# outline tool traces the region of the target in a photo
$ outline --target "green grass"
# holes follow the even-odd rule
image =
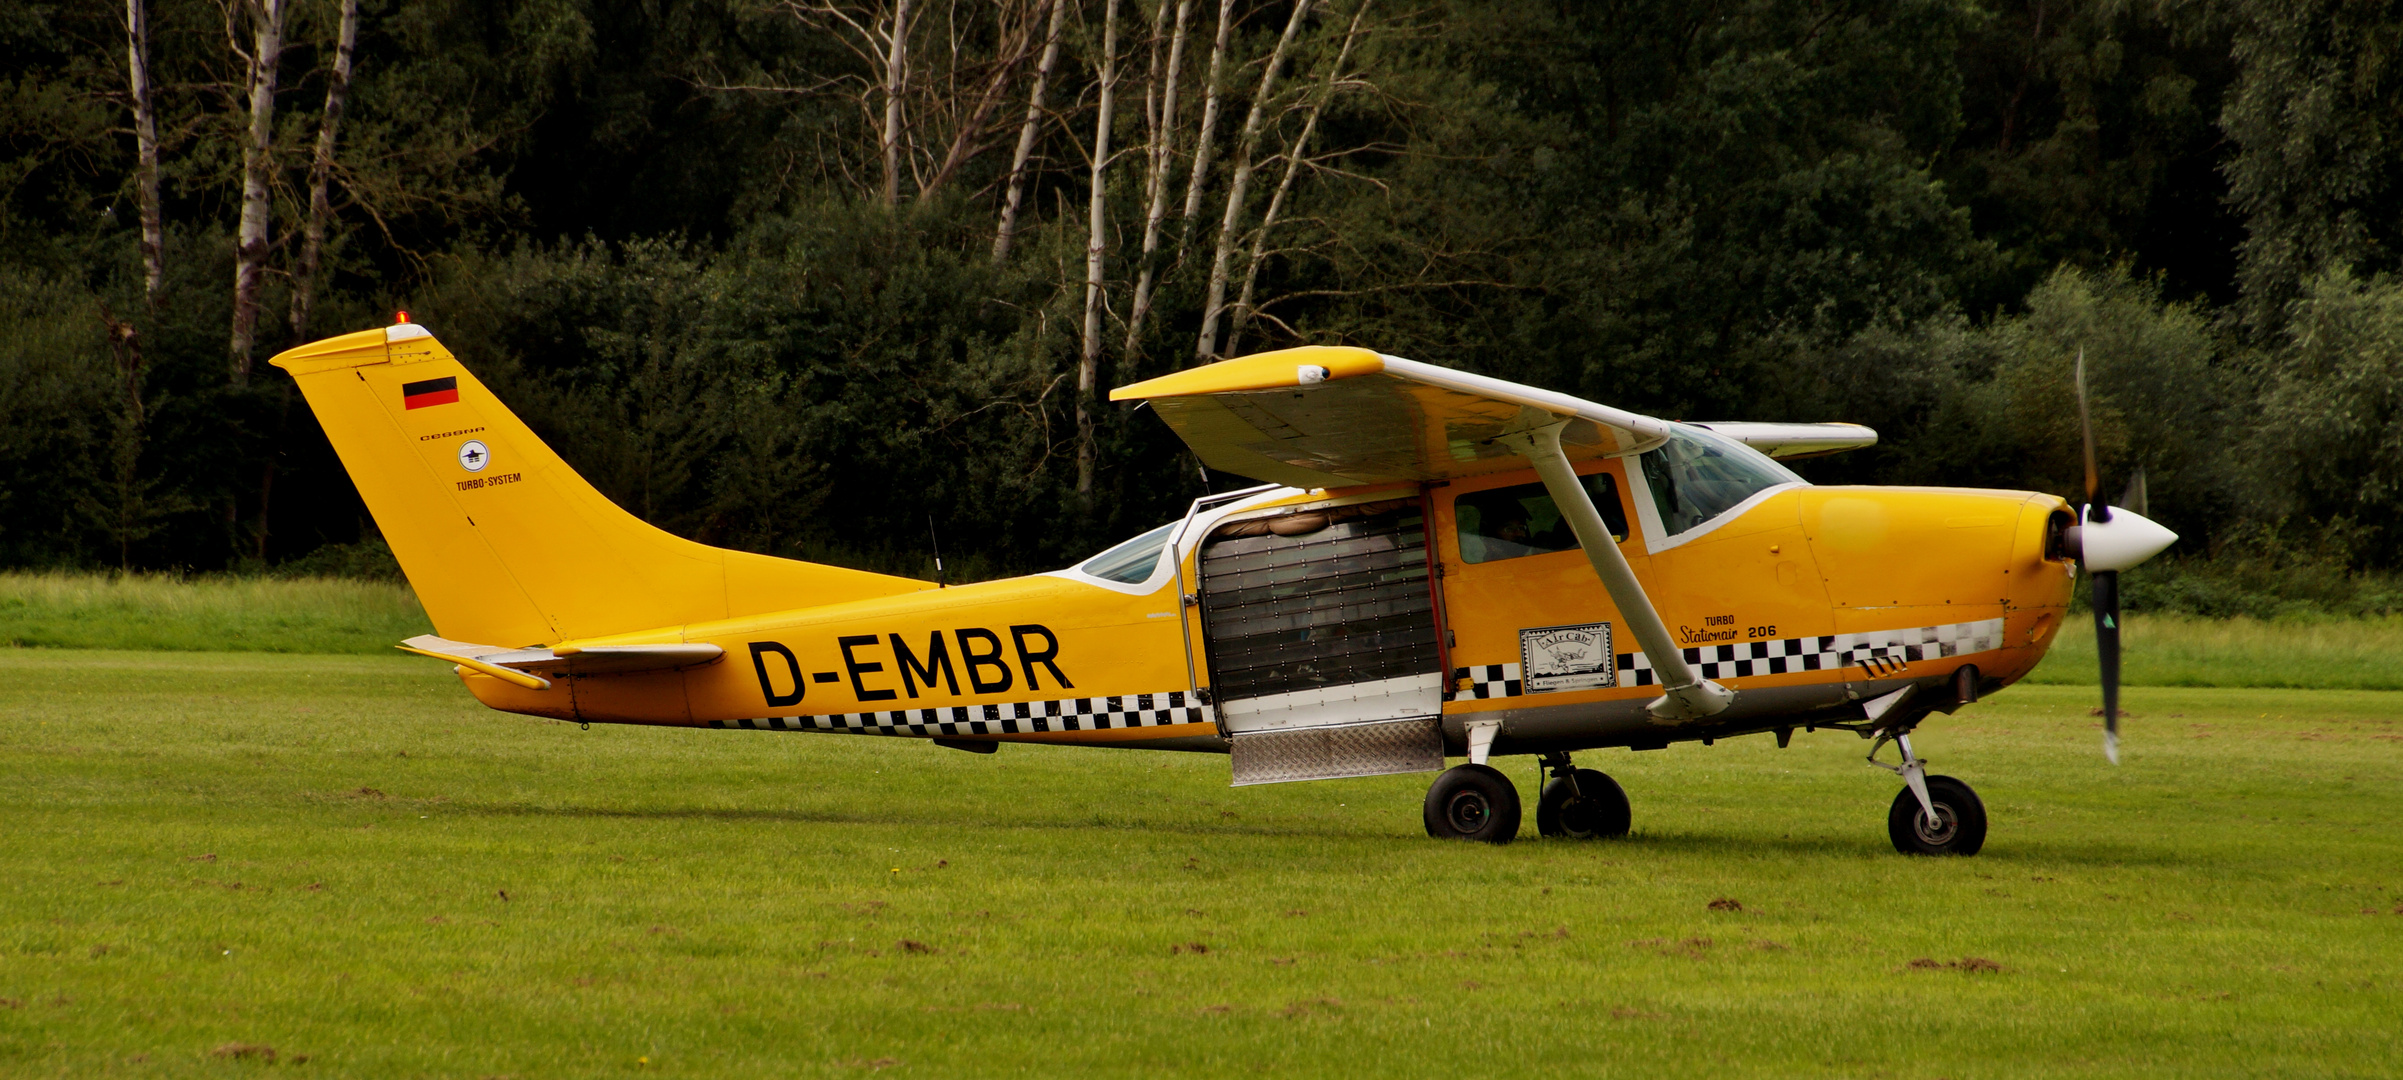
[[[2403,690],[2403,616],[2357,618],[2213,619],[2166,613],[2141,613],[2126,615],[2123,627],[2123,684],[2145,686],[2295,688]],[[2091,615],[2075,613],[2029,681],[2052,684],[2091,684],[2098,680]]]
[[[1837,733],[1579,756],[1621,778],[1636,803],[1637,836],[1620,843],[1441,844],[1422,837],[1423,775],[1229,790],[1223,758],[1015,746],[988,758],[874,737],[567,726],[481,711],[434,662],[405,658],[19,650],[0,660],[0,1076],[582,1076],[1055,1075],[2183,1077],[2392,1075],[2403,1047],[2403,697],[2379,692],[2134,688],[2126,766],[2101,763],[2089,687],[2019,687],[1923,729],[1920,751],[1981,790],[1995,822],[1985,854],[1964,861],[1893,855],[1882,822],[1897,783],[1858,761],[1867,744]],[[229,1042],[274,1046],[279,1063],[211,1056]],[[1912,966],[1990,959],[1999,972]]]
[[[397,641],[432,629],[412,592],[402,584],[342,579],[203,578],[67,573],[0,573],[0,646],[201,651],[386,654]],[[2403,690],[2403,616],[2359,618],[2217,619],[2141,612],[2127,617],[2125,679],[2129,685]],[[2093,683],[2095,668],[2091,623],[2083,614],[2073,616],[2031,682],[2065,685]]]
[[[432,629],[413,592],[400,584],[328,578],[294,580],[232,577],[184,579],[164,575],[0,572],[0,646],[198,651],[248,651],[302,653],[389,653],[396,642]]]

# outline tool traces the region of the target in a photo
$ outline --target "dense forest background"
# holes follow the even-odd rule
[[[955,578],[1057,566],[1166,518],[1215,484],[1155,419],[1105,402],[1108,388],[1215,358],[1300,343],[1355,343],[1681,419],[1856,420],[1882,432],[1877,449],[1804,464],[1815,481],[2012,486],[2076,494],[2082,485],[2070,366],[2086,355],[2109,494],[2143,468],[2153,514],[2186,538],[2131,602],[2211,612],[2396,608],[2403,530],[2403,4],[2301,0],[0,0],[0,566],[302,572],[389,566],[358,499],[272,353],[412,312],[605,493],[659,526],[717,545],[930,576],[936,537]]]

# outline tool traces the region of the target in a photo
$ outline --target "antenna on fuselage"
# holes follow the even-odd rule
[[[928,517],[930,542],[937,571],[938,588],[946,585],[943,565],[939,548],[939,540],[933,516],[929,513]]]

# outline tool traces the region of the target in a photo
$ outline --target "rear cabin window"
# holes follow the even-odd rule
[[[1142,584],[1151,577],[1159,562],[1159,555],[1175,525],[1171,522],[1113,547],[1089,559],[1078,567],[1078,571],[1094,577],[1127,584]]]
[[[1482,563],[1576,549],[1579,542],[1541,482],[1473,493],[1458,497],[1454,505],[1456,528],[1463,559],[1470,563]],[[1579,478],[1614,539],[1623,541],[1627,534],[1626,517],[1613,475],[1599,471]]]
[[[1679,426],[1666,444],[1640,455],[1642,471],[1666,536],[1675,536],[1713,520],[1759,492],[1780,485],[1803,482],[1800,477],[1757,450],[1710,432]]]

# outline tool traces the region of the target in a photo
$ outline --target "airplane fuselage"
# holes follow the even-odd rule
[[[464,671],[465,685],[494,709],[586,721],[1225,751],[1231,735],[1439,713],[1447,751],[1459,754],[1469,723],[1499,720],[1494,754],[1636,746],[1862,719],[1862,703],[1917,686],[1916,707],[1944,709],[2019,680],[2040,660],[2066,614],[2075,569],[2054,548],[2068,509],[2053,495],[1958,489],[1774,485],[1710,520],[1677,531],[1630,457],[1579,465],[1598,502],[1615,497],[1625,556],[1692,666],[1737,693],[1727,710],[1699,720],[1661,721],[1643,708],[1661,693],[1651,665],[1575,544],[1529,532],[1523,505],[1542,516],[1532,469],[1441,482],[1313,492],[1279,489],[1197,511],[1171,531],[1176,553],[1105,579],[1085,568],[576,641],[562,646],[706,643],[723,649],[720,661],[679,671],[570,677],[540,692]]]

